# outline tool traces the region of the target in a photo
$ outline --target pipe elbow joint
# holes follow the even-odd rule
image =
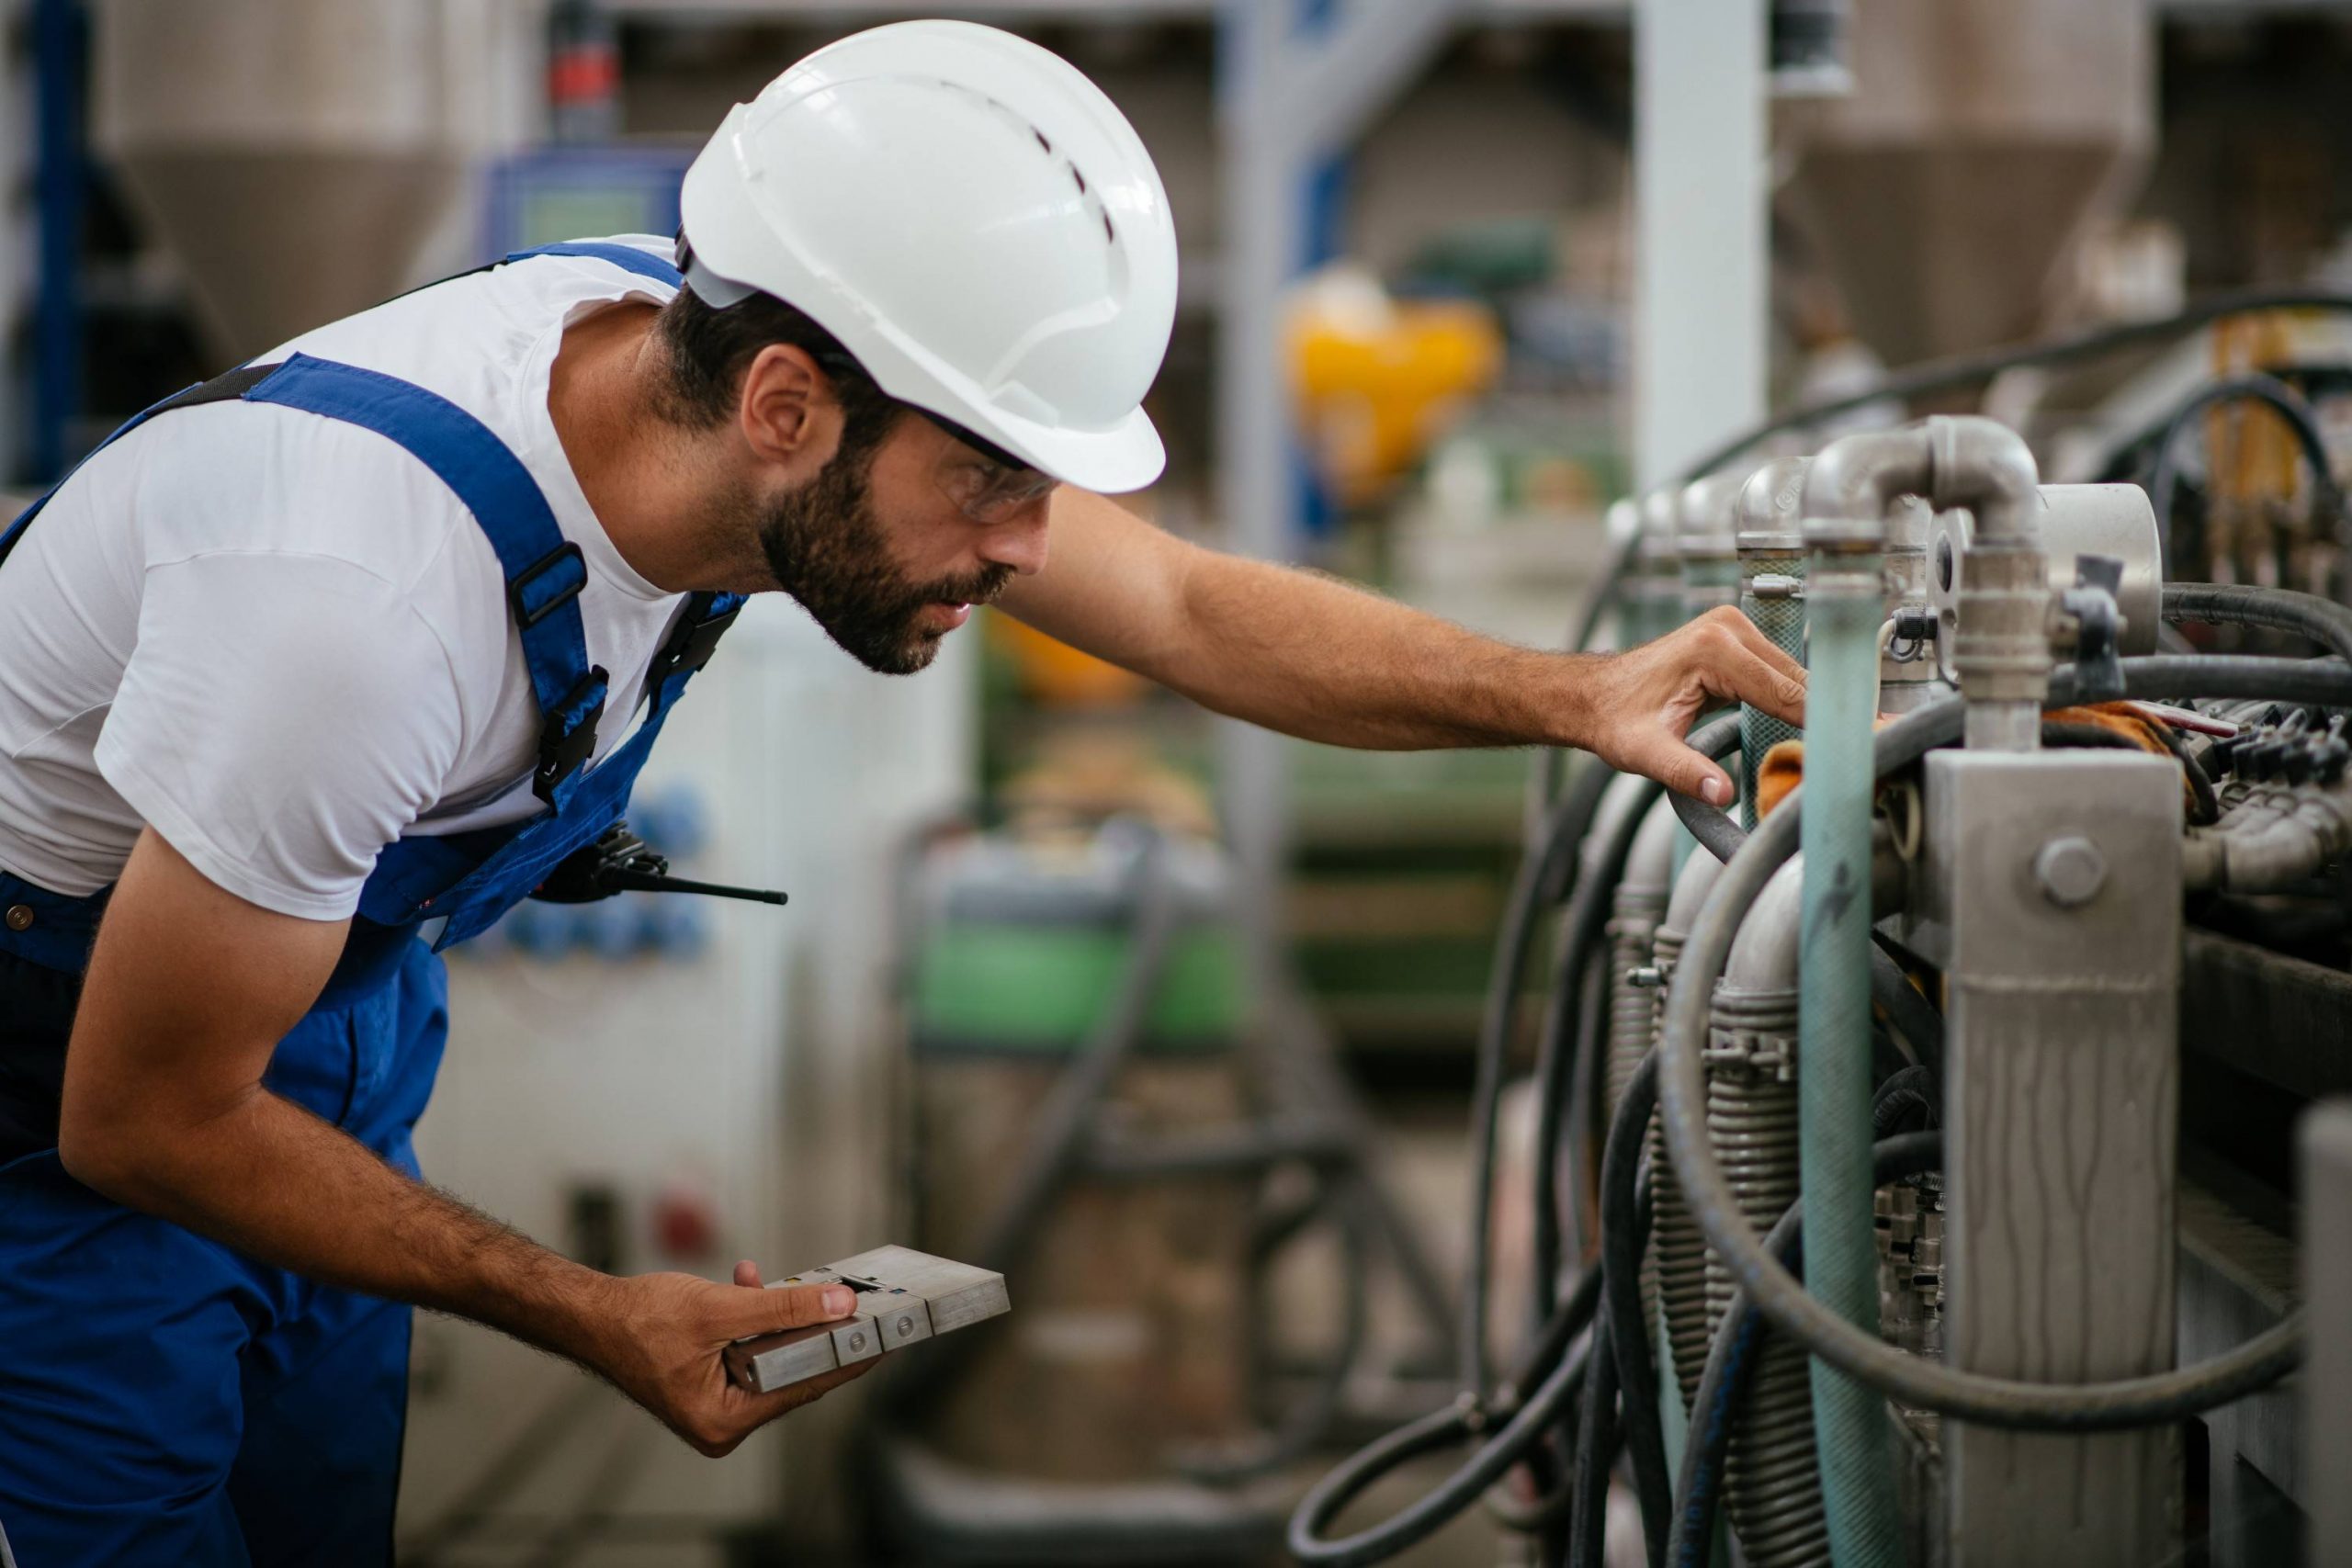
[[[2040,534],[2036,513],[2040,503],[2040,479],[2037,464],[2025,440],[2009,427],[1984,416],[1934,416],[1926,422],[1933,455],[1934,480],[1930,500],[1937,507],[1967,506],[1974,513],[1976,543],[2038,546]]]
[[[1802,495],[1803,532],[1808,547],[1839,550],[1873,547],[1883,540],[1885,512],[1900,495],[1926,491],[1934,477],[1933,451],[1926,427],[1914,425],[1895,430],[1861,433],[1832,442],[1815,457],[1804,478]]]

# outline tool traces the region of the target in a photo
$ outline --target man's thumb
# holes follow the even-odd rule
[[[756,1300],[746,1300],[743,1315],[747,1325],[735,1331],[738,1337],[775,1332],[838,1320],[849,1316],[854,1308],[855,1292],[843,1284],[775,1286],[758,1292]]]
[[[1697,750],[1678,745],[1670,755],[1660,760],[1664,763],[1654,775],[1672,790],[1721,808],[1730,806],[1734,789],[1724,770]]]

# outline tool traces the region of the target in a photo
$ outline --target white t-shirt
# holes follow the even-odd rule
[[[529,786],[541,722],[495,555],[473,516],[421,461],[382,434],[302,411],[243,402],[184,408],[155,419],[92,458],[34,520],[0,574],[0,868],[62,895],[85,896],[115,881],[144,822],[221,887],[268,909],[323,920],[349,916],[381,847],[405,833],[444,834],[515,821],[541,809]],[[664,302],[673,291],[604,260],[542,256],[433,287],[310,333],[263,359],[300,352],[389,373],[442,395],[483,422],[526,465],[589,569],[580,601],[589,660],[612,672],[595,756],[609,754],[632,726],[648,666],[684,605],[628,566],[591,510],[563,454],[546,400],[564,326],[626,298]],[[619,239],[667,258],[668,242],[633,234]]]

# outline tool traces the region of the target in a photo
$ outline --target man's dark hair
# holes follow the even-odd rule
[[[663,412],[677,423],[700,430],[717,426],[734,416],[743,376],[759,351],[772,344],[794,344],[808,353],[826,374],[845,414],[841,455],[857,457],[877,447],[906,406],[886,393],[841,343],[802,310],[759,292],[724,309],[712,306],[690,287],[683,287],[659,314],[655,327],[667,353],[669,381]]]

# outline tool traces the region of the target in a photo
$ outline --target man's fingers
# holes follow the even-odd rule
[[[1740,647],[1751,653],[1777,674],[1793,682],[1801,694],[1807,675],[1804,666],[1773,641],[1744,614],[1727,605],[1710,613],[1709,618],[1717,622],[1736,637]]]
[[[733,1282],[738,1286],[754,1289],[763,1288],[763,1280],[757,1264],[750,1260],[741,1260],[733,1268]]]
[[[764,1394],[748,1394],[744,1408],[753,1428],[805,1405],[834,1389],[863,1375],[880,1364],[882,1358],[876,1357],[844,1366]]]
[[[1801,728],[1804,723],[1806,689],[1802,670],[1792,676],[1762,658],[1750,655],[1743,648],[1720,671],[1724,694]]]

